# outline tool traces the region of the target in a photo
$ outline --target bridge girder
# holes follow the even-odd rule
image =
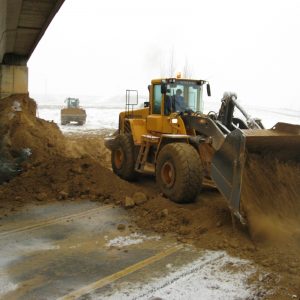
[[[0,64],[11,65],[26,65],[30,57],[55,15],[65,0],[0,0]]]
[[[55,15],[65,0],[0,0],[0,99],[4,98],[12,94],[28,94],[28,73],[27,62]]]

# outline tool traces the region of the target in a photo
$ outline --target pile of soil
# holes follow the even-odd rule
[[[88,199],[94,201],[118,202],[118,199],[122,199],[124,194],[133,192],[141,190],[113,175],[111,171],[103,167],[100,163],[89,157],[73,158],[61,157],[50,157],[47,161],[24,165],[24,171],[8,183],[2,186],[0,190],[0,207],[7,208],[15,207],[15,203],[29,203],[37,201],[47,201]]]
[[[91,138],[73,136],[69,138],[65,137],[55,123],[46,121],[36,117],[36,102],[25,95],[14,95],[0,101],[0,132],[1,136],[0,149],[1,157],[5,157],[7,161],[15,159],[23,149],[30,149],[32,155],[20,165],[22,173],[0,187],[0,209],[6,212],[24,204],[36,201],[50,201],[68,199],[88,198],[92,200],[113,200],[133,191],[138,191],[139,189],[120,179],[102,165],[107,164],[108,150],[104,150],[103,140],[98,137]]]
[[[0,109],[1,113],[0,118],[0,134],[1,138],[0,149],[0,155],[9,158],[18,156],[22,149],[29,148],[32,153],[31,161],[39,161],[46,160],[48,156],[61,155],[65,154],[65,139],[58,127],[54,122],[48,122],[36,117],[36,111],[37,105],[33,99],[29,98],[27,94],[23,94],[21,95],[13,95],[0,101]]]
[[[94,159],[106,162],[109,151],[104,147],[103,140],[96,137],[79,137],[75,135],[67,138],[63,135],[56,123],[47,121],[36,117],[36,112],[37,106],[34,100],[30,98],[26,93],[19,95],[13,95],[1,100],[0,105],[0,134],[1,138],[0,145],[0,155],[9,159],[18,156],[22,149],[30,149],[32,154],[30,158],[31,163],[47,161],[49,157],[70,157],[77,158],[86,155]]]
[[[105,147],[103,137],[109,133],[111,133],[110,131],[106,132],[102,131],[97,134],[85,134],[83,135],[75,133],[70,133],[67,135],[65,137],[66,152],[68,157],[79,158],[83,156],[87,156],[93,159],[108,169],[111,169],[111,158],[110,160],[111,155],[110,151]]]

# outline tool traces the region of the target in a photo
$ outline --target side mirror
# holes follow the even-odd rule
[[[144,108],[145,108],[149,107],[150,103],[151,102],[147,101],[145,102],[144,103]]]
[[[210,98],[211,95],[211,91],[209,82],[206,86],[207,90],[207,94]]]
[[[161,94],[166,94],[167,92],[167,87],[166,83],[162,83],[161,86]]]

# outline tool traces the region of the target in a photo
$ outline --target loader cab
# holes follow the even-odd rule
[[[79,108],[79,99],[77,98],[68,98],[65,100],[67,108]]]
[[[177,112],[181,113],[187,111],[199,112],[203,112],[203,102],[202,98],[203,90],[203,81],[189,80],[180,79],[180,80],[172,78],[174,79],[169,79],[157,81],[154,80],[152,83],[152,100],[152,114],[169,115],[172,113]],[[177,105],[177,98],[182,99],[182,106]]]
[[[170,121],[171,117],[169,116],[177,115],[180,119],[180,114],[194,112],[203,112],[203,87],[206,82],[201,80],[194,80],[170,78],[168,79],[152,80],[152,83],[150,87],[150,114],[147,119],[147,130],[162,133],[174,133],[174,127]],[[185,134],[184,128],[177,133]]]

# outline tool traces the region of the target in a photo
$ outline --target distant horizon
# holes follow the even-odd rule
[[[28,95],[36,101],[38,105],[47,106],[64,106],[64,101],[67,97],[78,98],[81,106],[92,107],[117,108],[121,107],[125,107],[125,90],[123,95],[119,94],[105,96],[97,95],[83,95],[54,94],[56,93],[51,94],[31,93]],[[300,105],[295,108],[290,106],[286,107],[282,103],[278,104],[277,102],[273,107],[256,104],[243,103],[243,101],[239,100],[242,106],[247,107],[256,107],[262,110],[270,111],[273,109],[277,110],[279,109],[283,109],[287,111],[291,111],[295,112],[295,114],[299,113],[299,121],[300,119]],[[212,96],[212,99],[207,97],[204,102],[207,107],[211,102],[215,107],[216,103],[221,105],[221,99],[214,99]],[[139,94],[139,104],[141,104],[145,101],[148,101],[149,97],[145,95]],[[101,100],[101,103],[96,100]],[[51,101],[51,103],[48,102]]]
[[[81,105],[87,111],[87,123],[82,127],[89,130],[105,128],[117,128],[118,124],[118,116],[120,112],[125,110],[125,105],[115,106],[106,106],[101,103],[90,106],[91,105]],[[275,109],[271,110],[267,108],[260,108],[256,106],[250,107],[246,104],[244,107],[249,115],[253,118],[258,118],[262,120],[263,125],[267,128],[271,128],[278,122],[285,122],[300,125],[300,120],[296,112],[293,110]],[[63,105],[51,104],[46,103],[44,104],[38,104],[37,111],[37,116],[46,120],[56,122],[63,130],[80,131],[80,128],[77,126],[69,128],[70,127],[60,126],[60,111]],[[212,110],[217,113],[220,105],[217,101],[212,101],[210,107],[205,108],[204,113]]]

